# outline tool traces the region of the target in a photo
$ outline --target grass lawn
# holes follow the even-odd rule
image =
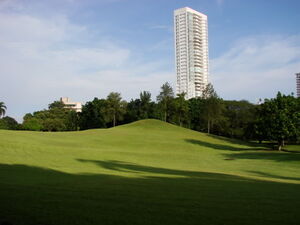
[[[130,124],[109,129],[99,129],[76,132],[59,132],[55,133],[0,130],[0,221],[8,221],[14,225],[95,225],[99,224],[108,225],[116,224],[125,225],[159,225],[193,225],[197,224],[210,225],[281,225],[300,224],[300,154],[287,152],[276,152],[257,145],[200,133],[154,120],[144,120]]]
[[[284,145],[284,150],[296,152],[299,152],[300,154],[300,145],[286,145],[285,147]]]

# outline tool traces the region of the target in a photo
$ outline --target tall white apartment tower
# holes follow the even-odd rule
[[[208,35],[207,16],[190,8],[187,7],[181,8],[174,11],[174,23],[176,62],[176,76],[177,80],[176,85],[176,94],[186,93],[186,98],[188,99],[201,96],[203,90],[208,83],[209,68],[208,45]]]
[[[300,73],[296,73],[296,85],[297,97],[300,98]]]

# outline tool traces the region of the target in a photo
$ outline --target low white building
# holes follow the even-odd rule
[[[75,110],[77,112],[81,112],[82,110],[82,103],[78,102],[73,102],[67,97],[61,97],[60,100],[65,106],[65,108],[69,108]]]

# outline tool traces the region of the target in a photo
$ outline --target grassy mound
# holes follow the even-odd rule
[[[77,132],[63,132],[51,133],[16,131],[0,131],[0,221],[8,221],[15,225],[21,224],[32,225],[41,224],[52,225],[63,224],[123,224],[133,225],[138,224],[203,224],[207,225],[212,224],[299,224],[300,218],[298,211],[300,207],[300,154],[271,151],[260,146],[192,131],[155,120],[145,120],[109,129],[99,129]]]

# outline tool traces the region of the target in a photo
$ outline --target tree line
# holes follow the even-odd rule
[[[141,91],[139,98],[127,102],[123,100],[121,94],[116,92],[112,92],[104,99],[95,98],[83,105],[82,112],[78,113],[70,109],[64,107],[63,103],[58,100],[48,105],[48,109],[26,114],[23,119],[23,124],[18,124],[13,118],[7,117],[3,117],[0,121],[0,128],[5,129],[17,129],[39,131],[68,131],[83,130],[97,128],[107,128],[136,121],[138,120],[151,118],[160,120],[194,130],[227,137],[247,140],[268,141],[277,141],[279,150],[284,146],[285,142],[290,142],[297,143],[300,139],[300,99],[296,98],[292,95],[282,95],[280,92],[274,99],[265,99],[264,103],[256,105],[245,100],[239,101],[232,101],[224,100],[219,97],[211,84],[208,84],[203,92],[201,97],[193,98],[186,101],[184,92],[175,96],[172,88],[168,82],[161,86],[160,92],[155,101],[152,100],[151,92]],[[6,107],[3,102],[0,102],[0,117],[4,115]]]

